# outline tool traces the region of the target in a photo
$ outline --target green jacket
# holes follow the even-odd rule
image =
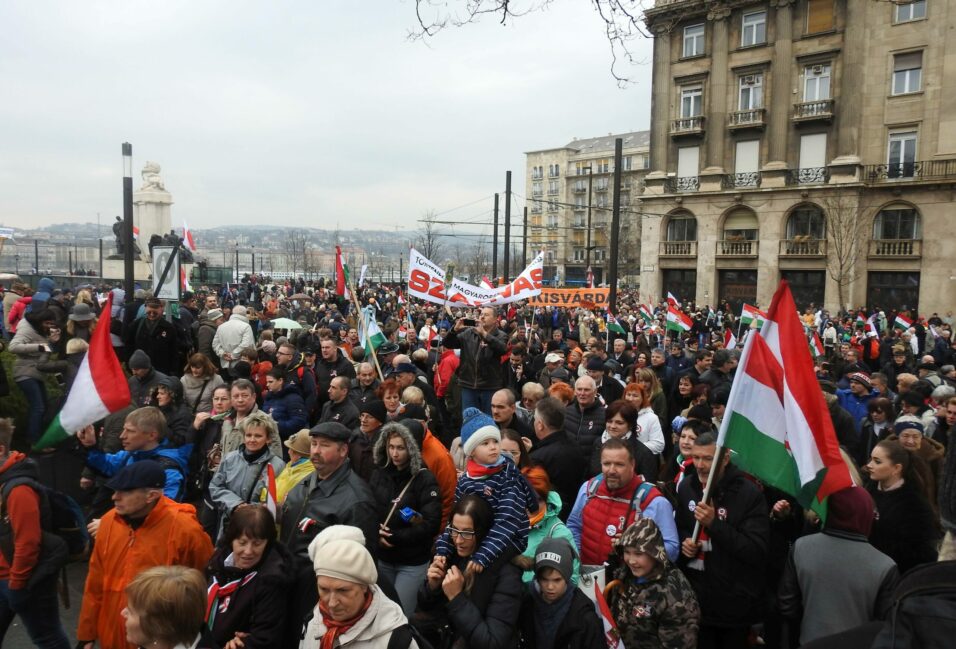
[[[561,498],[556,491],[551,491],[548,495],[546,506],[546,512],[543,519],[536,525],[531,527],[528,538],[528,547],[522,555],[533,559],[538,546],[544,539],[552,537],[565,539],[576,550],[573,562],[572,585],[577,586],[580,564],[577,547],[571,532],[559,517],[562,506]],[[523,573],[523,583],[531,582],[534,577],[534,570],[528,570]]]

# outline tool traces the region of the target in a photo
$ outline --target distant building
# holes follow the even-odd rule
[[[952,262],[956,241],[951,223],[956,163],[956,59],[951,52],[956,21],[952,2],[927,0],[903,3],[862,0],[790,0],[717,2],[659,0],[644,16],[654,39],[650,171],[643,196],[641,290],[655,297],[669,290],[683,299],[713,304],[721,300],[767,305],[781,277],[790,280],[798,305],[915,307],[924,313],[951,310],[954,300]],[[856,251],[847,239],[858,241],[858,260],[848,271]]]
[[[621,195],[621,231],[619,263],[619,277],[625,282],[636,282],[638,278],[640,253],[640,231],[634,199],[639,195],[643,177],[649,165],[649,131],[639,131],[585,139],[575,139],[564,147],[526,152],[526,202],[529,214],[529,251],[545,250],[544,278],[547,283],[582,285],[586,280],[588,261],[587,247],[589,231],[591,248],[590,260],[595,283],[603,283],[606,278],[610,239],[609,232],[613,194],[614,150],[616,137],[623,139],[623,161]],[[588,227],[590,203],[590,230]]]

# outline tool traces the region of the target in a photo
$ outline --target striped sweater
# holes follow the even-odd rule
[[[506,459],[503,470],[481,479],[472,477],[466,472],[459,478],[455,492],[455,502],[470,494],[477,494],[490,504],[494,514],[494,520],[491,529],[471,559],[486,568],[503,555],[510,544],[520,555],[526,549],[529,530],[528,511],[535,512],[538,506],[536,495],[523,475],[510,459]],[[451,556],[454,548],[446,528],[435,544],[438,556]]]

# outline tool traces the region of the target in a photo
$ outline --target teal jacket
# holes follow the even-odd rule
[[[551,537],[565,539],[574,549],[574,554],[572,580],[572,585],[576,586],[578,581],[578,575],[580,568],[579,553],[573,536],[571,532],[559,517],[562,506],[560,495],[555,491],[551,491],[548,495],[546,506],[546,512],[543,519],[536,525],[532,527],[529,532],[527,548],[522,555],[533,559],[538,546],[544,539]],[[534,570],[528,570],[523,573],[523,583],[531,582],[534,577]]]

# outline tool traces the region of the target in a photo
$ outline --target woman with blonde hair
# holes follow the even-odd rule
[[[149,568],[138,574],[126,588],[127,605],[122,611],[126,632],[126,640],[133,645],[153,649],[173,649],[177,648],[210,649],[216,646],[206,632],[204,622],[207,594],[206,583],[202,573],[192,568],[175,565]]]
[[[189,358],[181,379],[183,390],[183,400],[193,415],[203,412],[209,412],[212,408],[212,399],[214,390],[225,383],[210,360],[202,353],[194,353]]]

